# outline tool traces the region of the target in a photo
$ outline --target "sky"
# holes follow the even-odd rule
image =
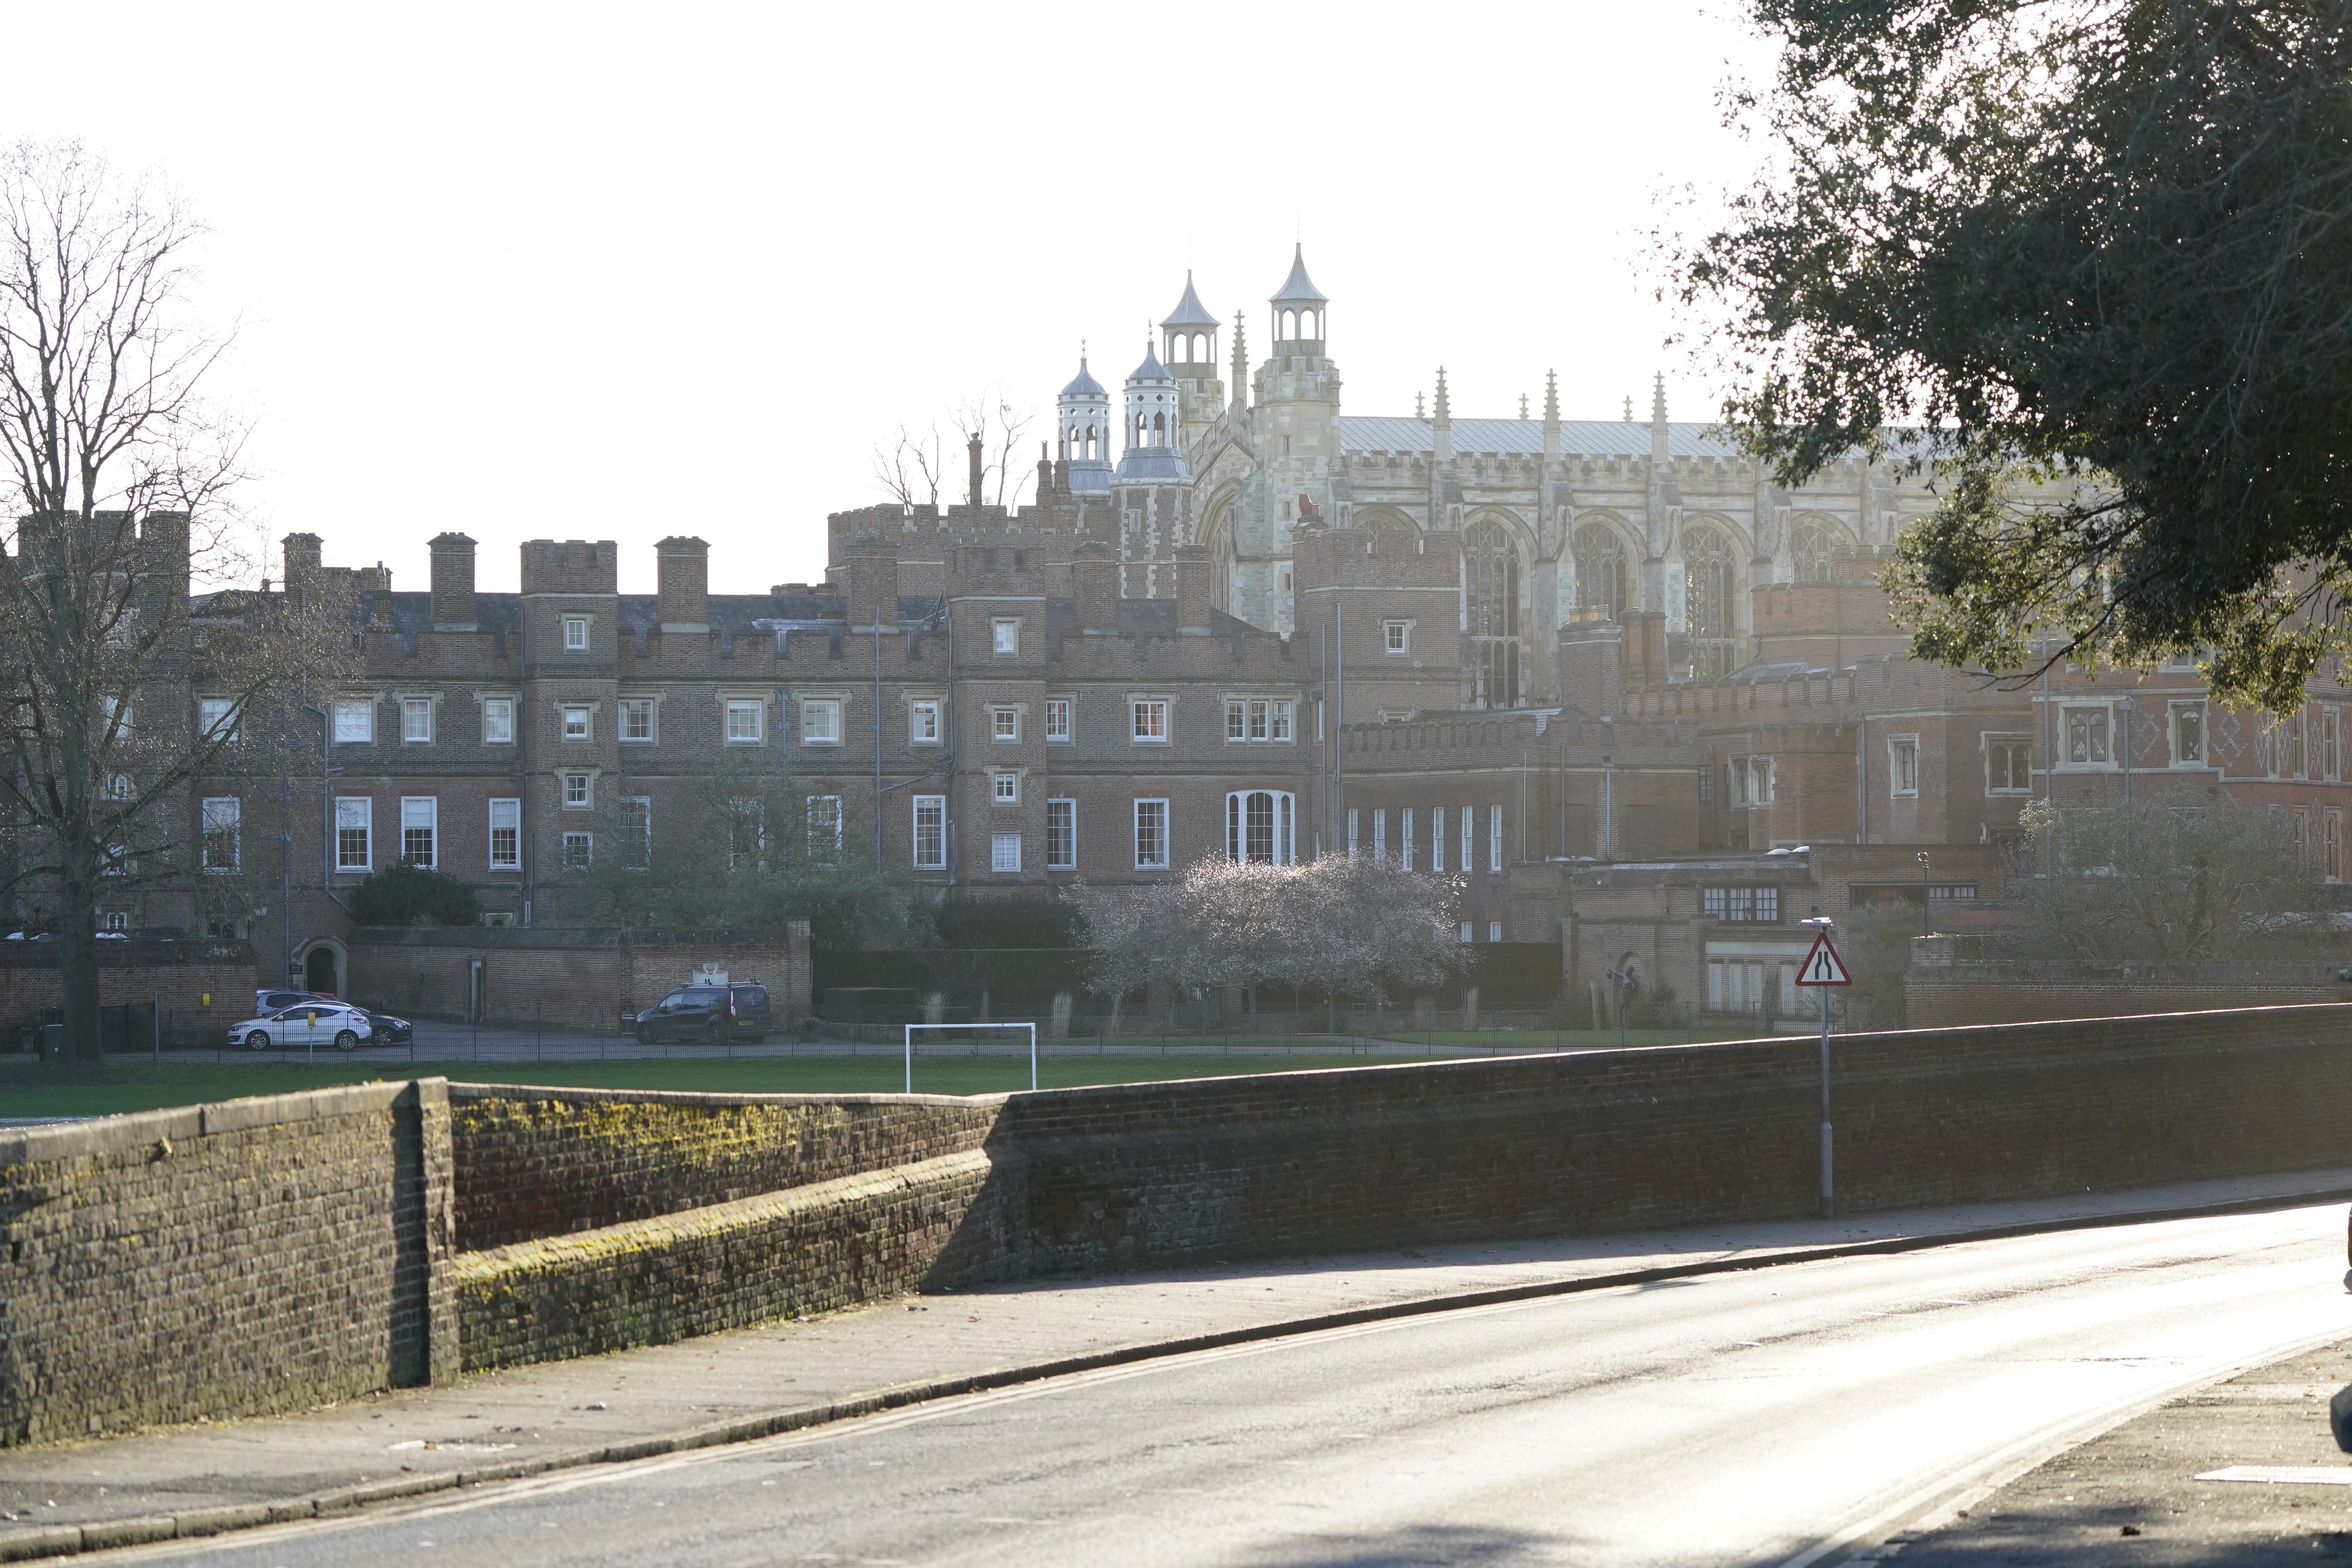
[[[1084,344],[1114,393],[1192,273],[1213,312],[1244,312],[1255,361],[1296,241],[1330,303],[1328,333],[1350,414],[1406,414],[1445,366],[1456,416],[1512,416],[1555,370],[1568,417],[1646,416],[1652,374],[1663,372],[1675,418],[1706,418],[1720,398],[1654,298],[1646,241],[1685,187],[1705,198],[1742,179],[1756,153],[1719,123],[1718,89],[1769,62],[1730,2],[1132,6],[931,5],[31,5],[10,0],[9,36],[20,66],[0,102],[0,136],[82,142],[121,171],[167,181],[208,226],[191,312],[236,338],[211,393],[254,426],[242,507],[265,534],[320,532],[329,564],[387,563],[397,588],[425,587],[429,537],[454,529],[478,540],[480,587],[513,590],[525,538],[616,540],[623,592],[652,591],[655,540],[680,532],[710,542],[714,590],[822,578],[825,514],[882,500],[873,452],[904,426],[953,430],[957,405],[990,395],[1033,417],[1031,455]]]

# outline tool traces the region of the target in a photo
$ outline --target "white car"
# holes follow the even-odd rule
[[[327,1045],[350,1052],[371,1037],[373,1025],[365,1012],[338,1002],[311,1001],[296,1004],[238,1024],[228,1031],[229,1041],[258,1051],[276,1046],[304,1047]]]

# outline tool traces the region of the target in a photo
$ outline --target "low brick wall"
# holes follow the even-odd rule
[[[607,1034],[616,1032],[621,1008],[642,1009],[688,981],[697,966],[715,963],[733,979],[767,985],[777,1030],[787,1030],[812,1014],[807,922],[796,921],[782,930],[728,929],[697,931],[549,928],[357,927],[346,937],[352,996],[397,1013],[462,1021],[472,1016],[472,964],[481,963],[483,982],[481,1022]]]
[[[257,958],[245,942],[168,940],[102,941],[99,945],[100,1005],[103,1007],[158,1001],[163,1008],[163,1045],[215,1045],[227,1026],[251,1016]],[[63,1005],[62,955],[57,942],[0,942],[0,1030]],[[18,1049],[16,1038],[0,1039],[0,1052]]]
[[[404,1381],[665,1341],[910,1289],[1048,1273],[1513,1236],[1559,1235],[1810,1215],[1815,1204],[1816,1045],[1807,1037],[1406,1065],[982,1097],[735,1097],[478,1088],[373,1086],[0,1134],[0,1440],[55,1437],[153,1420],[281,1409]],[[2352,1005],[1841,1036],[1832,1047],[1840,1205],[1848,1212],[2024,1197],[2352,1163]]]
[[[1906,1018],[1913,1027],[1945,1027],[1975,1025],[2072,1020],[2161,1012],[2175,1013],[2328,1003],[2352,999],[2352,986],[2336,979],[2336,966],[2312,963],[2133,964],[2002,960],[1924,963],[1916,959],[1905,980]]]
[[[980,1149],[997,1118],[996,1105],[947,1097],[727,1095],[457,1085],[449,1086],[454,1160],[462,1175],[456,1199],[457,1247],[469,1251],[635,1221]]]
[[[463,1254],[456,1272],[456,1297],[467,1372],[674,1341],[797,1313],[829,1310],[921,1288],[937,1280],[999,1278],[1015,1271],[1023,1228],[1018,1213],[1008,1213],[991,1157],[974,1150],[589,1233]]]
[[[454,1378],[458,1349],[448,1303],[448,1132],[441,1079],[337,1089],[0,1132],[0,1444],[71,1437],[149,1424],[296,1409],[381,1388]]]

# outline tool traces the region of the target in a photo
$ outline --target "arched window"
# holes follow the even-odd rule
[[[1851,558],[1852,552],[1840,531],[1830,525],[1818,522],[1798,523],[1793,532],[1791,545],[1797,584],[1829,584],[1834,580],[1836,561]]]
[[[1468,627],[1472,639],[1472,706],[1487,708],[1515,708],[1520,700],[1519,557],[1510,532],[1501,522],[1491,520],[1474,524],[1464,535],[1464,567]]]
[[[1234,862],[1295,865],[1295,796],[1288,792],[1250,791],[1228,793],[1226,816],[1228,859]]]
[[[1709,679],[1727,675],[1744,662],[1738,642],[1736,613],[1737,562],[1730,537],[1719,528],[1703,523],[1685,530],[1683,542],[1686,578],[1685,625],[1689,638],[1694,679]]]
[[[1623,541],[1608,524],[1595,521],[1580,525],[1573,533],[1572,551],[1576,569],[1577,607],[1611,621],[1622,621],[1629,607],[1627,594],[1628,573]]]
[[[1151,422],[1153,436],[1153,445],[1158,446],[1166,445],[1165,435],[1165,416],[1161,414],[1154,414],[1151,417]]]
[[[1098,458],[1097,444],[1098,438],[1096,428],[1090,425],[1086,429],[1086,457],[1089,459]]]

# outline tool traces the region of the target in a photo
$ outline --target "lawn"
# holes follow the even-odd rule
[[[82,1116],[117,1113],[386,1079],[442,1075],[459,1081],[747,1093],[899,1092],[904,1083],[902,1060],[895,1051],[863,1054],[735,1058],[635,1058],[582,1061],[341,1061],[314,1065],[291,1060],[162,1061],[130,1056],[112,1058],[99,1074],[78,1073],[58,1066],[0,1058],[0,1117]],[[1214,1038],[1181,1040],[1193,1053],[1163,1055],[1045,1055],[1039,1063],[1041,1089],[1381,1065],[1415,1059],[1406,1056],[1354,1054],[1289,1041],[1294,1048],[1280,1053],[1234,1041],[1234,1054],[1216,1054]],[[1027,1062],[1016,1052],[918,1056],[914,1087],[918,1092],[965,1095],[1027,1089]],[[1614,1032],[1438,1033],[1431,1038],[1436,1046],[1517,1051],[1615,1047]],[[1695,1037],[1685,1031],[1635,1031],[1625,1036],[1627,1045],[1681,1043]]]
[[[100,1076],[78,1078],[38,1065],[0,1064],[0,1117],[79,1116],[117,1113],[392,1078],[443,1076],[460,1081],[742,1093],[899,1092],[904,1085],[902,1062],[895,1058],[870,1055],[744,1059],[633,1059],[554,1063],[401,1062],[396,1069],[362,1062],[310,1067],[295,1063],[152,1063],[132,1059],[110,1062]],[[1040,1087],[1055,1088],[1237,1074],[1377,1065],[1379,1057],[1299,1054],[1295,1056],[1046,1057],[1040,1063]],[[1027,1062],[1009,1056],[918,1059],[916,1091],[963,1095],[1027,1089]]]

